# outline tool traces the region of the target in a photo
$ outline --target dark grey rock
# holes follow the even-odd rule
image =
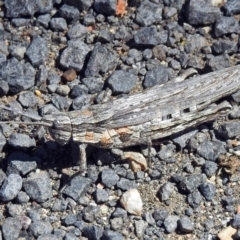
[[[53,205],[52,210],[53,211],[55,212],[60,211],[65,211],[67,207],[68,203],[65,199],[61,199],[60,201],[60,199],[56,199],[56,200]]]
[[[142,27],[134,36],[134,40],[136,44],[141,45],[146,47],[149,46],[149,47],[157,45],[162,43],[161,40],[161,35],[157,30],[155,26],[151,26],[149,27]]]
[[[208,183],[203,183],[200,185],[200,189],[202,194],[205,198],[208,201],[212,201],[212,200],[216,193],[216,186],[214,184],[207,182]]]
[[[206,161],[204,165],[203,166],[203,170],[207,177],[211,177],[211,176],[215,175],[218,168],[218,167],[217,163],[216,163],[212,161]]]
[[[83,24],[86,26],[91,26],[95,24],[96,22],[94,16],[91,14],[86,14],[83,19]]]
[[[96,220],[96,217],[97,219],[100,215],[100,207],[98,206],[88,205],[90,206],[85,207],[83,211],[83,219],[88,222],[92,222]]]
[[[49,23],[51,19],[51,15],[49,14],[46,14],[38,16],[37,20],[35,21],[45,28],[48,28]]]
[[[164,201],[169,200],[169,199],[172,194],[174,190],[174,185],[170,182],[166,182],[168,183],[163,184],[163,187],[162,185],[158,192],[158,195],[161,201]]]
[[[226,13],[227,16],[231,16],[237,14],[239,14],[240,12],[240,2],[237,0],[229,0],[224,4],[223,8],[225,9]]]
[[[83,228],[83,232],[84,236],[88,238],[89,239],[96,240],[100,240],[100,238],[101,238],[103,234],[103,230],[100,227],[96,226],[87,226]]]
[[[46,201],[52,197],[52,188],[49,176],[47,172],[41,172],[39,173],[34,173],[23,182],[23,187],[25,191],[31,199],[39,203],[45,202]]]
[[[143,26],[149,26],[153,24],[154,23],[160,22],[162,19],[162,14],[163,6],[162,6],[159,4],[153,3],[147,0],[144,0],[141,4],[137,9],[136,18],[135,17],[136,22]]]
[[[121,218],[112,218],[114,219],[110,219],[110,221],[111,229],[117,231],[115,230],[120,230],[122,227],[123,223],[123,219]]]
[[[234,215],[233,219],[232,224],[231,224],[233,228],[240,229],[240,213],[238,213]]]
[[[70,232],[65,235],[64,240],[78,240],[79,238],[74,235],[74,234]]]
[[[185,211],[185,215],[190,216],[194,215],[193,214],[193,209],[191,208],[187,208]]]
[[[101,174],[101,178],[102,184],[109,188],[113,187],[119,180],[120,179],[118,175],[111,169],[103,169]]]
[[[153,218],[154,218],[156,222],[160,220],[163,221],[167,218],[168,214],[167,210],[163,209],[158,209],[154,211],[153,214]]]
[[[240,135],[240,123],[237,121],[233,121],[235,122],[230,122],[222,124],[221,124],[219,129],[218,130],[219,134],[220,134],[226,138],[232,138],[236,137]]]
[[[38,67],[43,64],[48,57],[49,53],[47,43],[44,39],[39,36],[34,36],[30,45],[27,49],[26,54],[27,56],[30,60],[33,66]]]
[[[202,196],[199,191],[195,191],[191,193],[190,193],[187,198],[188,203],[191,207],[195,209],[199,206],[200,206],[200,205],[202,201]]]
[[[59,84],[61,80],[61,77],[58,75],[60,74],[58,74],[54,71],[49,71],[47,79],[48,84]]]
[[[38,7],[38,3],[37,5],[36,1],[30,1],[25,0],[20,3],[20,2],[16,0],[10,1],[12,0],[7,0],[5,1],[6,13],[6,17],[13,17],[28,16],[32,16],[37,12],[39,8]]]
[[[40,221],[36,221],[31,224],[28,230],[29,230],[29,231],[34,237],[38,237],[44,234],[49,234],[51,233],[53,229],[50,223],[50,222],[39,220]]]
[[[77,21],[80,17],[80,13],[78,9],[72,6],[70,6],[66,4],[64,4],[59,10],[58,12],[60,17],[64,18],[68,23],[73,23]]]
[[[35,140],[30,138],[28,135],[19,133],[15,133],[11,134],[8,140],[8,144],[13,147],[16,148],[26,148],[35,147],[36,145],[36,144]]]
[[[125,178],[121,178],[117,183],[116,185],[117,187],[118,188],[124,191],[135,188],[137,188],[136,183],[133,181],[131,181]]]
[[[107,202],[109,200],[109,196],[107,192],[103,189],[96,189],[96,190],[93,194],[95,201],[95,202],[99,204]]]
[[[74,85],[71,90],[70,96],[72,97],[70,98],[76,98],[87,94],[88,92],[88,88],[84,85]]]
[[[88,32],[86,27],[78,23],[78,24],[73,25],[68,31],[67,34],[68,38],[71,39],[77,38],[83,40],[85,37],[87,33]]]
[[[179,224],[179,228],[182,233],[191,233],[193,231],[194,227],[192,222],[188,217],[184,216],[182,217],[181,217],[178,224]]]
[[[24,65],[19,62],[16,58],[11,58],[11,59],[4,62],[0,65],[0,77],[5,80],[7,80],[8,77],[13,77],[17,76],[19,77],[23,75]]]
[[[222,53],[228,54],[232,54],[237,52],[238,50],[238,44],[236,42],[226,39],[220,39],[220,40],[213,43],[212,46],[212,51],[217,54],[224,54]]]
[[[149,175],[151,178],[152,179],[160,179],[162,177],[162,173],[158,170],[152,169],[154,170],[149,171]]]
[[[32,221],[33,222],[39,221],[41,217],[40,216],[39,212],[36,210],[30,209],[32,210],[29,210],[27,214],[28,216]]]
[[[124,70],[117,70],[108,78],[106,82],[107,86],[109,86],[113,93],[114,94],[129,93],[135,86],[138,80],[138,77],[135,75],[131,73]]]
[[[51,101],[56,108],[61,111],[67,111],[70,107],[71,103],[72,105],[72,100],[68,98],[63,97],[58,95],[54,95],[51,100]]]
[[[67,30],[67,23],[65,19],[63,18],[52,18],[50,22],[50,24],[51,28],[55,31],[63,31]]]
[[[64,224],[67,226],[73,225],[77,220],[77,215],[75,214],[69,214],[65,217],[64,222]]]
[[[77,97],[73,100],[72,104],[72,108],[75,110],[81,110],[87,108],[90,104],[91,106],[91,97],[88,95],[84,95]]]
[[[185,146],[186,148],[187,143],[191,137],[195,135],[198,131],[196,128],[194,128],[189,130],[185,133],[178,134],[174,134],[173,136],[171,136],[172,141],[176,144],[180,146],[182,150]]]
[[[199,145],[197,149],[197,153],[202,157],[203,157],[207,160],[212,161],[216,161],[219,155],[225,153],[226,151],[223,144],[221,142],[213,141],[204,141]]]
[[[68,69],[72,68],[77,71],[81,71],[87,55],[90,50],[88,46],[83,42],[78,40],[78,42],[72,42],[70,41],[68,46],[62,53],[60,57],[60,65],[64,68]]]
[[[231,17],[226,17],[222,16],[221,18],[216,21],[214,28],[214,32],[216,37],[219,37],[226,34],[233,33],[238,33],[239,31],[239,26],[238,22],[235,18]]]
[[[101,73],[106,73],[111,70],[112,70],[116,67],[117,63],[117,59],[115,55],[112,53],[104,46],[99,43],[96,43],[86,67],[85,73],[85,77],[92,77],[96,76]]]
[[[14,94],[16,94],[24,90],[26,90],[34,86],[34,81],[35,83],[34,77],[30,76],[26,76],[22,75],[23,76],[12,76],[8,77],[7,81],[9,86],[9,91]]]
[[[23,175],[25,175],[29,173],[35,169],[37,168],[37,161],[39,161],[39,159],[34,157],[32,157],[22,152],[20,152],[14,151],[8,158],[8,165],[12,167],[13,167],[18,170],[18,172],[22,174]]]
[[[2,229],[3,239],[8,240],[13,240],[18,239],[20,232],[20,231],[22,227],[21,223],[18,218],[9,217],[8,216],[2,224]]]
[[[207,61],[206,65],[211,71],[215,71],[230,67],[230,63],[229,56],[227,54],[223,54],[218,56],[213,57]]]
[[[162,145],[160,150],[157,154],[157,155],[161,160],[165,160],[171,158],[172,158],[176,151],[176,146],[172,144],[167,144],[169,145]]]
[[[152,213],[148,211],[147,211],[143,213],[143,218],[148,224],[153,225],[155,224],[155,219],[153,217]]]
[[[30,199],[30,198],[25,192],[21,191],[20,191],[15,199],[17,203],[22,204],[27,203]]]
[[[102,238],[101,236],[101,240],[124,240],[124,237],[118,232],[109,230],[105,230],[103,233]]]
[[[240,103],[240,91],[237,91],[237,92],[231,95],[234,101],[238,103]],[[1,83],[0,82],[0,84],[1,84]]]
[[[89,187],[91,183],[91,179],[79,176],[77,176],[73,178],[69,184],[63,191],[63,193],[72,198],[76,201],[81,197],[81,195],[85,193]]]
[[[111,214],[111,218],[120,218],[118,217],[122,218],[126,218],[127,217],[127,213],[124,209],[120,208],[116,208],[114,212]]]
[[[21,189],[22,187],[22,177],[17,174],[10,174],[4,181],[0,189],[0,197],[1,201],[9,201],[15,198]]]
[[[5,96],[8,92],[9,90],[9,86],[7,82],[8,81],[0,80],[0,97],[1,97]]]
[[[221,17],[221,12],[219,8],[214,6],[213,6],[211,1],[199,0],[190,0],[188,6],[187,4],[187,9],[186,16],[189,24],[197,25],[200,24],[206,25],[208,24],[212,24],[218,19]]]
[[[59,238],[58,237],[54,235],[49,233],[50,234],[43,234],[36,239],[40,240],[59,240]],[[67,239],[65,238],[64,238],[65,240]]]
[[[95,9],[97,13],[109,15],[111,15],[115,14],[117,5],[117,0],[95,0],[94,3],[94,9]]]
[[[168,81],[169,75],[167,69],[163,66],[158,66],[148,71],[145,76],[143,83],[143,87],[146,88],[152,87],[158,84],[162,84]]]
[[[48,78],[49,69],[43,65],[42,64],[39,68],[39,69],[36,75],[36,85],[38,86],[42,86],[40,85],[45,84]]]
[[[191,35],[188,35],[186,41],[185,45],[185,49],[187,53],[197,52],[203,48],[209,45],[208,44],[208,43],[205,37],[204,37],[199,34],[195,34]]]
[[[170,233],[174,232],[177,229],[179,217],[180,216],[170,215],[164,220],[164,224],[163,222],[165,228],[168,233]]]
[[[172,17],[177,14],[178,11],[177,8],[173,7],[165,7],[163,17],[166,19],[168,19]]]
[[[28,26],[29,22],[30,24],[30,19],[20,18],[15,18],[14,20],[13,18],[11,22],[13,26],[18,27]]]
[[[38,102],[38,100],[34,93],[30,91],[26,91],[28,92],[24,92],[20,94],[19,93],[18,100],[24,108],[25,107],[34,107]]]
[[[113,36],[111,32],[107,29],[103,29],[99,31],[98,37],[98,41],[102,43],[108,43],[112,42],[113,38]]]
[[[85,84],[88,89],[88,92],[92,94],[98,93],[102,90],[104,83],[104,81],[99,77],[100,78],[94,77],[87,77],[89,78],[84,78],[81,80],[83,84]]]
[[[41,107],[39,112],[40,114],[40,116],[42,116],[55,113],[59,112],[59,111],[56,107],[51,104],[47,104]]]
[[[188,193],[191,193],[197,189],[201,184],[204,180],[202,175],[198,174],[192,174],[194,175],[185,176],[182,181],[181,181],[179,185],[180,189]]]
[[[23,209],[22,205],[18,204],[9,204],[7,207],[7,211],[9,215],[9,216],[14,217],[15,217],[19,216],[23,214]]]

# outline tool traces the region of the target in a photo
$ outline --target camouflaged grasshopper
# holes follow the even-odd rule
[[[89,144],[102,148],[122,148],[141,144],[166,137],[190,127],[216,118],[220,114],[232,107],[225,101],[218,104],[216,102],[224,97],[228,96],[240,89],[240,66],[236,66],[188,79],[185,78],[195,72],[191,69],[187,70],[184,75],[176,78],[162,85],[158,85],[139,93],[120,98],[104,103],[90,106],[86,109],[67,112],[54,113],[35,120],[41,121],[37,123],[28,123],[47,126],[52,137],[60,144],[65,144],[72,140],[79,143],[81,156],[81,168],[86,170],[86,161],[85,146]],[[11,111],[15,110],[2,106],[1,108]]]

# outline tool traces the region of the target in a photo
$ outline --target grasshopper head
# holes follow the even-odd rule
[[[67,113],[59,112],[61,113],[55,113],[51,115],[45,115],[42,119],[43,122],[51,123],[51,127],[49,127],[49,131],[53,139],[60,144],[63,145],[67,143],[68,143],[71,138],[72,134],[72,128],[70,119]]]

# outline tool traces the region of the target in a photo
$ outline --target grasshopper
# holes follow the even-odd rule
[[[216,102],[223,98],[232,94],[240,89],[240,66],[234,66],[214,72],[186,79],[186,77],[194,73],[191,68],[184,74],[164,84],[155,86],[142,92],[118,98],[101,104],[91,105],[86,109],[67,112],[54,113],[50,115],[46,115],[41,118],[36,118],[40,122],[34,123],[28,123],[24,122],[24,124],[33,124],[46,126],[54,140],[61,144],[65,144],[72,140],[79,143],[81,160],[81,169],[86,169],[86,158],[85,149],[88,144],[107,149],[114,148],[122,148],[136,145],[163,138],[182,131],[190,127],[198,125],[203,122],[215,119],[219,114],[226,113],[231,107],[229,103],[223,101],[217,104]],[[0,106],[3,109],[13,111],[13,109],[4,106]]]

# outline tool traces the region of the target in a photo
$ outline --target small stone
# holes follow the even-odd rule
[[[207,182],[208,183],[203,183],[200,185],[200,189],[202,194],[205,198],[208,201],[212,201],[212,200],[214,197],[216,193],[216,186],[214,184]]]
[[[88,222],[94,222],[96,219],[97,218],[100,216],[101,211],[99,206],[96,206],[90,205],[86,207],[85,207],[83,211],[83,219]]]
[[[84,40],[85,37],[87,33],[88,32],[86,27],[80,24],[76,24],[74,25],[68,30],[67,34],[69,39],[73,39],[78,38],[76,39]]]
[[[178,223],[179,219],[179,217],[174,215],[170,215],[164,220],[164,224],[163,222],[165,228],[168,233],[170,233],[174,232],[177,228]]]
[[[1,201],[9,201],[15,198],[20,191],[22,187],[22,177],[17,174],[10,174],[4,181],[0,189],[0,197]]]
[[[50,222],[39,220],[40,221],[36,221],[31,224],[28,230],[34,237],[38,237],[44,234],[49,234],[51,233],[53,229],[50,223]]]
[[[26,52],[27,57],[29,58],[33,66],[38,67],[44,63],[48,57],[49,53],[47,43],[44,39],[39,36],[34,36],[36,37],[33,37],[32,41]]]
[[[9,91],[9,87],[7,82],[3,80],[0,80],[0,97],[1,97],[5,96],[8,92]]]
[[[168,182],[164,184],[163,185],[158,192],[158,195],[161,201],[165,201],[169,199],[172,194],[174,190],[174,185],[170,182]]]
[[[2,224],[2,228],[3,238],[6,240],[10,240],[19,239],[19,237],[20,231],[22,227],[21,222],[17,219],[19,218],[7,217],[3,223]]]
[[[12,133],[14,134],[11,134],[8,140],[8,144],[13,147],[16,148],[26,148],[35,147],[36,145],[36,144],[35,140],[30,138],[28,135],[24,134],[16,133]]]
[[[181,232],[184,233],[191,233],[193,230],[193,224],[189,218],[185,216],[184,216],[180,218],[179,223],[179,227]]]
[[[129,93],[135,86],[138,80],[137,76],[124,70],[116,70],[107,80],[107,84],[113,92],[114,94]]]
[[[8,213],[11,217],[15,217],[19,216],[23,214],[23,209],[21,205],[19,204],[11,204],[7,206],[7,209]]]
[[[94,77],[87,77],[89,78],[84,78],[81,80],[84,85],[88,88],[88,92],[92,94],[99,93],[102,89],[104,85],[104,81],[99,77],[100,78]]]
[[[77,220],[77,215],[75,214],[69,214],[65,217],[64,222],[64,224],[67,226],[73,225]]]
[[[95,9],[97,13],[107,15],[111,15],[115,14],[117,5],[117,0],[95,0],[94,3],[94,9]]]
[[[24,92],[18,95],[18,100],[24,108],[25,107],[33,107],[38,103],[38,99],[36,97],[33,92],[27,91],[28,92]]]
[[[192,174],[194,175],[190,175],[185,177],[184,178],[180,183],[179,185],[180,189],[188,193],[190,193],[196,190],[200,185],[203,181],[204,180],[202,175],[198,174]]]
[[[22,204],[27,203],[30,199],[30,198],[25,192],[21,191],[20,191],[17,196],[16,198],[16,202],[20,204]]]
[[[147,222],[146,222],[142,220],[136,220],[134,223],[137,237],[139,238],[137,239],[142,239],[143,236],[146,229],[148,225]]]
[[[218,168],[218,164],[214,162],[210,161],[206,161],[204,165],[203,166],[203,170],[207,177],[211,177],[211,176],[215,175]]]
[[[148,211],[144,213],[143,214],[143,218],[148,224],[153,225],[155,224],[155,219],[153,217],[152,213]]]
[[[109,188],[113,187],[119,180],[121,178],[111,169],[103,169],[101,175],[101,180],[103,184],[104,185]]]
[[[200,205],[202,201],[202,196],[199,191],[195,191],[195,192],[189,194],[187,198],[188,203],[191,207],[195,209],[199,206],[200,206]]]
[[[23,182],[23,187],[25,191],[30,197],[33,200],[39,203],[45,202],[46,201],[52,197],[52,188],[49,176],[47,172],[41,172],[37,173],[34,173]]]
[[[217,20],[215,24],[214,31],[216,37],[219,37],[226,34],[233,33],[238,33],[239,31],[239,25],[237,20],[232,17],[226,17],[222,16],[221,18]]]
[[[216,161],[216,160],[220,154],[222,154],[226,152],[224,145],[220,142],[214,141],[204,141],[198,146],[197,151],[198,154],[203,157],[207,160],[212,161]]]
[[[58,110],[63,111],[67,111],[70,107],[72,103],[72,100],[61,96],[56,94],[56,95],[53,96],[51,100],[53,104]]]
[[[124,191],[129,190],[135,188],[136,188],[136,184],[135,182],[122,177],[117,183],[116,187],[117,185],[117,189],[118,188]]]
[[[103,233],[102,238],[100,239],[105,240],[124,240],[124,238],[121,233],[114,231],[109,230],[105,230]]]
[[[59,10],[58,12],[60,17],[61,17],[67,20],[68,23],[73,23],[77,21],[80,17],[80,13],[78,9],[72,6],[66,5],[68,4],[63,4]]]
[[[76,71],[74,69],[70,69],[66,71],[65,71],[62,76],[63,80],[69,82],[70,82],[76,79],[77,77]]]
[[[240,135],[240,123],[237,121],[232,121],[234,122],[230,122],[222,124],[221,124],[218,130],[219,133],[223,136],[227,138],[233,138],[239,135]]]
[[[26,47],[18,46],[17,45],[11,53],[12,56],[19,60],[23,59],[24,57],[24,55],[26,51]]]
[[[95,202],[99,204],[107,202],[109,200],[109,196],[107,192],[103,189],[97,189],[93,194],[95,201]]]
[[[121,205],[123,206],[126,211],[132,214],[137,215],[141,215],[143,210],[143,205],[140,194],[139,193],[137,189],[131,189],[127,191],[122,195],[122,196],[120,200]]]
[[[84,236],[85,236],[89,239],[97,240],[102,238],[103,232],[102,228],[101,228],[98,226],[93,225],[91,226],[87,226],[83,228],[83,232]]]
[[[235,214],[233,218],[232,225],[233,228],[240,229],[240,213],[236,213],[238,214]]]
[[[42,93],[40,92],[42,91],[36,90],[35,89],[35,93],[37,96],[41,96]]]
[[[91,183],[91,179],[79,176],[77,176],[73,178],[69,184],[63,191],[63,193],[72,198],[76,201],[86,192],[89,187]]]
[[[154,211],[153,214],[153,218],[154,218],[156,222],[160,220],[163,221],[167,218],[168,214],[167,210],[163,209],[158,209]]]
[[[52,18],[50,22],[51,28],[55,31],[63,31],[67,30],[67,23],[65,19],[63,18]]]
[[[226,12],[227,17],[228,16],[231,16],[237,14],[239,14],[240,12],[240,2],[237,0],[229,0],[226,2],[225,3],[223,7]]]

